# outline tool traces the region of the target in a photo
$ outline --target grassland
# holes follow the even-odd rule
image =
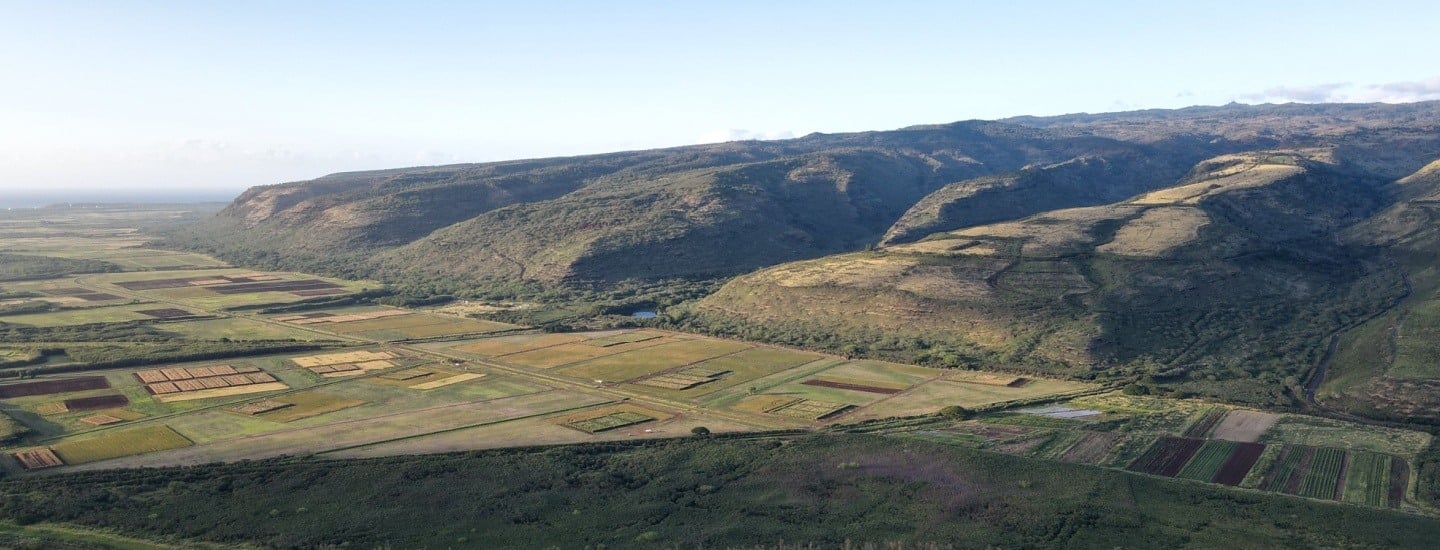
[[[317,329],[374,340],[388,341],[497,332],[518,329],[515,325],[470,319],[463,319],[438,315],[412,313],[412,314],[368,320],[316,325]]]
[[[38,327],[56,327],[102,323],[117,323],[130,321],[151,320],[156,318],[137,311],[156,309],[164,306],[149,303],[62,310],[51,312],[0,317],[0,322],[12,323]]]
[[[1270,428],[1260,440],[1265,443],[1286,443],[1329,447],[1383,453],[1414,459],[1430,442],[1431,436],[1423,432],[1396,429],[1377,426],[1358,427],[1352,424],[1318,417],[1287,415]]]
[[[665,370],[690,364],[749,349],[749,344],[717,340],[697,339],[663,343],[646,349],[615,354],[566,367],[557,371],[568,376],[589,380],[623,381]]]

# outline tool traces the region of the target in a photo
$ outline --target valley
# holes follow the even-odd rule
[[[1271,412],[1203,399],[1128,395],[1119,379],[1081,381],[1057,372],[992,371],[918,366],[669,330],[656,326],[558,332],[445,312],[464,308],[397,307],[375,304],[384,284],[235,267],[205,256],[183,256],[189,264],[131,265],[0,283],[13,311],[0,317],[6,332],[25,337],[7,343],[7,373],[20,379],[0,383],[0,409],[7,427],[0,494],[43,480],[64,481],[136,468],[226,468],[215,463],[262,465],[282,471],[323,463],[574,445],[619,445],[617,453],[658,452],[661,442],[712,439],[716,448],[744,448],[765,441],[814,447],[816,438],[877,438],[946,455],[975,452],[1025,462],[1027,473],[1081,467],[1142,479],[1174,479],[1233,492],[1242,495],[1283,495],[1422,516],[1436,514],[1426,474],[1435,440],[1423,431],[1372,426],[1287,412]],[[897,247],[953,254],[949,239],[978,240],[957,254],[991,257],[980,249],[1025,229],[983,228]],[[72,254],[80,260],[125,257],[133,241],[89,234],[93,252]],[[72,235],[0,241],[5,252],[40,257]],[[1059,232],[1039,238],[1035,256],[1070,245],[1085,234]],[[1168,203],[1125,217],[1130,225],[1163,226],[1147,213],[1174,207]],[[1051,278],[1057,272],[1012,264],[995,270]],[[862,472],[883,467],[872,457],[844,460]],[[1104,206],[1091,214],[1056,219],[1090,220],[1110,213]],[[827,268],[809,277],[843,276],[844,269]],[[10,507],[42,505],[18,498]],[[147,250],[144,258],[179,254]]]
[[[382,544],[368,524],[432,545],[488,540],[504,546],[527,527],[417,532],[371,516],[386,506],[341,509],[320,502],[284,509],[313,481],[329,495],[353,495],[369,476],[396,501],[423,508],[430,496],[387,475],[417,469],[413,479],[442,479],[469,463],[519,472],[502,497],[471,495],[511,525],[563,526],[558,513],[607,518],[565,540],[609,543],[705,540],[736,545],[761,540],[703,519],[624,519],[649,488],[725,516],[767,507],[764,532],[794,532],[789,513],[826,525],[807,534],[827,544],[845,541],[837,515],[786,502],[868,502],[859,491],[880,491],[895,508],[865,517],[929,525],[922,517],[963,517],[983,545],[1087,543],[1161,524],[1154,536],[1204,546],[1242,536],[1290,543],[1334,539],[1333,525],[1291,523],[1334,514],[1404,524],[1399,530],[1348,529],[1367,545],[1440,531],[1440,446],[1434,439],[1436,276],[1434,217],[1440,144],[1423,117],[1435,104],[1379,107],[1222,107],[1166,116],[1150,113],[981,122],[569,158],[353,173],[253,189],[229,205],[61,206],[0,212],[0,521],[0,530],[34,537],[105,536],[105,525],[164,544]],[[271,522],[224,529],[222,516],[180,518],[179,502],[210,507],[228,491],[258,491],[241,507]],[[1014,528],[1035,505],[1047,514],[1083,514],[1089,505],[1134,522]],[[1189,523],[1176,506],[1129,512],[1145,493],[1200,504],[1206,516]],[[144,505],[153,525],[99,507],[93,490]],[[1210,529],[1235,502],[1258,506],[1254,524]],[[701,478],[625,465],[626,457],[703,469]],[[950,500],[893,493],[910,483],[960,491]],[[309,531],[298,516],[318,508],[343,534]],[[239,480],[299,475],[307,481],[242,487]],[[572,488],[564,506],[541,495],[561,484]],[[924,457],[916,466],[876,449],[898,449]],[[90,501],[37,490],[53,483]],[[484,477],[451,478],[471,492]],[[27,517],[68,520],[30,528]],[[960,540],[940,521],[933,536]],[[1059,488],[1055,475],[1089,481]],[[899,532],[876,523],[865,534]]]

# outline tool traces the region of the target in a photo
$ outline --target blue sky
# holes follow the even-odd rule
[[[971,119],[1245,102],[1326,101],[1404,101],[1440,98],[1440,72],[1433,40],[1440,32],[1440,3],[1430,2],[775,2],[336,2],[198,1],[0,2],[0,189],[232,189],[315,177],[335,171],[602,152],[727,140],[880,129]]]

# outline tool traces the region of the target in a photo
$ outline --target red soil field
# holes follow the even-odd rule
[[[1393,457],[1391,461],[1390,482],[1388,496],[1388,506],[1392,508],[1398,508],[1402,501],[1408,485],[1408,479],[1409,469],[1406,461],[1398,457]]]
[[[41,469],[60,466],[64,464],[50,449],[46,448],[17,452],[12,456],[27,470]]]
[[[109,388],[110,385],[106,378],[98,376],[82,377],[14,384],[0,386],[0,398],[7,398],[54,394],[59,393]]]
[[[1204,440],[1169,437],[1163,437],[1129,467],[1129,470],[1169,477],[1174,477],[1200,448],[1204,444]]]
[[[857,391],[881,394],[895,394],[903,391],[899,389],[877,387],[823,380],[813,379],[802,382],[802,384],[807,385]]]
[[[1212,479],[1213,483],[1236,486],[1245,478],[1267,446],[1256,443],[1238,443],[1236,448]]]
[[[121,407],[129,404],[128,398],[123,395],[115,394],[117,395],[106,395],[82,398],[70,399],[64,401],[67,410],[73,412],[106,409],[110,408]]]

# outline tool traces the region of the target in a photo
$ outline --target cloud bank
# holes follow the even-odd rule
[[[774,131],[754,131],[743,129],[737,129],[717,130],[703,134],[697,138],[696,143],[700,144],[752,140],[769,140],[790,139],[795,137],[794,132],[788,130]]]
[[[1237,100],[1249,103],[1283,103],[1287,102],[1310,103],[1367,103],[1371,102],[1394,103],[1406,103],[1433,100],[1440,100],[1440,76],[1423,80],[1396,82],[1382,84],[1362,85],[1351,82],[1341,82],[1302,86],[1282,86],[1270,88],[1261,92],[1239,95]]]

